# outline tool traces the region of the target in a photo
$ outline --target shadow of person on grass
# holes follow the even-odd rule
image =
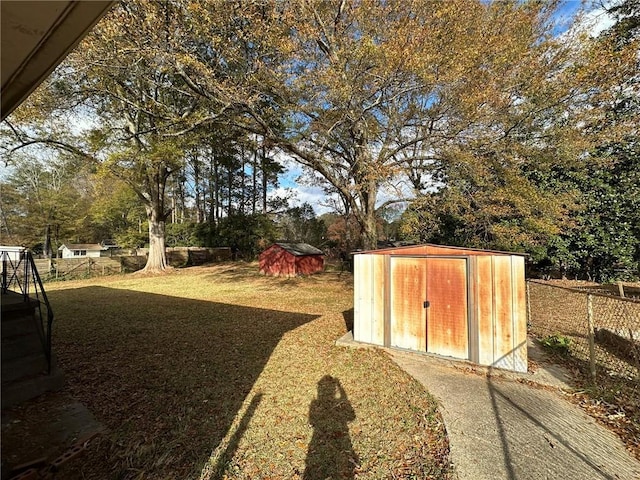
[[[304,480],[347,479],[354,479],[354,470],[358,465],[359,461],[352,445],[347,424],[355,419],[355,413],[339,380],[327,375],[319,380],[317,398],[311,402],[309,413],[309,421],[314,430],[307,454],[305,465]]]

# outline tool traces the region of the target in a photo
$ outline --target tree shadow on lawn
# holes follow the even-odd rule
[[[242,418],[243,432],[260,398],[260,391],[248,396],[271,354],[285,333],[315,319],[317,315],[255,308],[133,291],[92,286],[83,288],[53,291],[48,294],[55,310],[54,350],[66,375],[70,392],[86,404],[111,432],[77,475],[86,478],[132,478],[136,477],[181,478],[199,475],[212,453],[229,432],[232,439],[220,460],[227,461],[232,457],[242,432],[230,432],[232,422],[245,403],[251,402]],[[222,472],[224,465],[212,465],[214,476]]]

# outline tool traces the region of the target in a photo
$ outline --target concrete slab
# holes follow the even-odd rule
[[[425,358],[432,362],[442,365],[490,376],[537,384],[542,386],[568,390],[573,388],[571,375],[567,370],[553,363],[535,340],[528,338],[529,371],[525,373],[515,372],[478,365],[467,361],[447,358],[425,353],[404,351],[418,357]],[[336,341],[337,346],[353,348],[380,348],[389,352],[403,352],[403,350],[386,348],[371,344],[354,341],[352,331],[349,331]]]
[[[592,479],[621,480],[636,480],[640,478],[640,463],[626,451],[620,439],[590,417],[580,409],[561,397],[561,389],[534,388],[521,381],[515,381],[507,375],[479,375],[470,369],[460,368],[460,362],[451,362],[438,358],[393,350],[389,350],[394,361],[420,382],[440,401],[442,414],[450,441],[451,457],[460,480],[524,480],[553,479],[576,480]],[[550,382],[558,382],[552,374]]]
[[[62,393],[48,393],[37,398],[14,407],[2,410],[2,458],[3,474],[12,467],[42,458],[52,460],[78,441],[87,438],[96,433],[104,433],[104,428],[83,404]]]

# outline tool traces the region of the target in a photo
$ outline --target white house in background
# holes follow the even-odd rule
[[[63,244],[58,249],[61,254],[61,258],[80,258],[87,257],[96,258],[101,256],[101,252],[109,249],[99,244],[69,244],[67,245]]]

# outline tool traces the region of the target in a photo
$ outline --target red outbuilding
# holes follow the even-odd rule
[[[279,242],[272,245],[260,254],[259,259],[260,272],[267,275],[278,276],[285,276],[308,275],[324,270],[324,253],[317,248],[305,243],[289,243]]]

